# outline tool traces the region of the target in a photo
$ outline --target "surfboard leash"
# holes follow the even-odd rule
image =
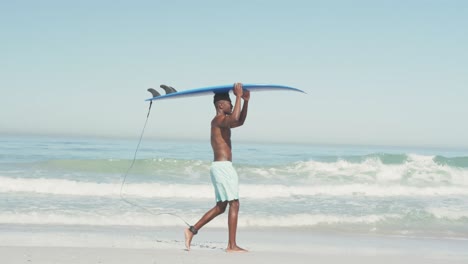
[[[184,222],[188,227],[192,227],[189,223],[180,216],[176,214],[167,212],[159,213],[155,213],[147,208],[133,202],[125,198],[123,192],[123,188],[125,184],[127,177],[129,173],[133,167],[136,161],[137,154],[139,150],[144,133],[149,119],[150,114],[153,101],[150,101],[150,103],[147,115],[142,131],[141,131],[139,140],[136,148],[134,154],[132,161],[130,165],[124,174],[120,189],[119,195],[122,201],[123,201],[133,206],[141,209],[155,216],[164,215],[170,215],[178,218]]]

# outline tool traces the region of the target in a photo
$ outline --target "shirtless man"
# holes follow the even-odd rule
[[[238,185],[238,176],[232,164],[231,132],[231,128],[242,126],[246,118],[248,109],[248,102],[250,98],[250,91],[243,91],[242,83],[235,83],[233,91],[236,98],[235,105],[233,107],[228,93],[217,93],[214,97],[214,103],[216,110],[216,114],[211,123],[211,143],[214,155],[214,160],[210,168],[211,179],[215,190],[216,200],[216,205],[202,216],[203,217],[194,225],[184,231],[185,235],[185,246],[189,251],[193,236],[206,224],[225,211],[229,203],[228,227],[229,233],[229,239],[226,252],[247,252],[247,250],[240,248],[236,243],[236,236],[239,206]],[[241,110],[241,99],[243,99],[244,102]]]

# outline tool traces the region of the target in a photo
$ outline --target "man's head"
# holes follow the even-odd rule
[[[214,97],[213,102],[217,110],[218,109],[220,108],[223,109],[225,113],[231,113],[232,109],[232,105],[230,97],[228,92],[224,93],[215,93]]]

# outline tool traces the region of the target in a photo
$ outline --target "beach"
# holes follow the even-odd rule
[[[237,243],[251,252],[243,254],[226,253],[227,235],[227,214],[221,215],[206,226],[193,238],[191,251],[185,251],[183,229],[195,222],[214,205],[214,196],[209,176],[211,150],[208,142],[200,141],[185,142],[144,140],[132,166],[136,140],[90,139],[35,137],[1,137],[0,158],[0,255],[3,263],[216,263],[388,263],[468,263],[468,152],[459,149],[359,146],[331,146],[315,145],[242,143],[235,145],[234,164],[240,176],[240,210]]]
[[[116,264],[125,263],[149,263],[153,264],[162,263],[220,263],[281,263],[430,263],[466,263],[467,258],[449,257],[429,257],[410,255],[386,255],[382,254],[366,255],[345,255],[308,254],[264,252],[250,253],[247,255],[228,255],[218,252],[198,252],[182,253],[176,250],[160,249],[153,250],[149,249],[118,249],[102,248],[98,249],[94,248],[54,248],[34,247],[30,248],[20,247],[1,247],[0,252],[5,259],[9,259],[5,263],[17,264],[22,263],[67,263],[74,264],[97,263],[112,263]]]
[[[17,264],[22,263],[69,263],[73,264],[96,263],[218,263],[302,263],[468,263],[468,241],[464,240],[378,236],[347,234],[340,234],[332,231],[319,233],[280,229],[246,230],[239,230],[239,242],[251,252],[245,253],[224,253],[226,233],[224,229],[208,228],[195,237],[190,251],[185,250],[181,228],[173,228],[161,230],[152,229],[148,230],[128,228],[101,228],[97,230],[87,227],[2,227],[1,232],[3,238],[0,247],[0,254],[5,263]]]

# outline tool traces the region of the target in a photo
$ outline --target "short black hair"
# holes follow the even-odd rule
[[[231,100],[228,92],[224,93],[215,93],[213,100],[213,103],[215,103],[221,100],[225,100],[231,102]]]

